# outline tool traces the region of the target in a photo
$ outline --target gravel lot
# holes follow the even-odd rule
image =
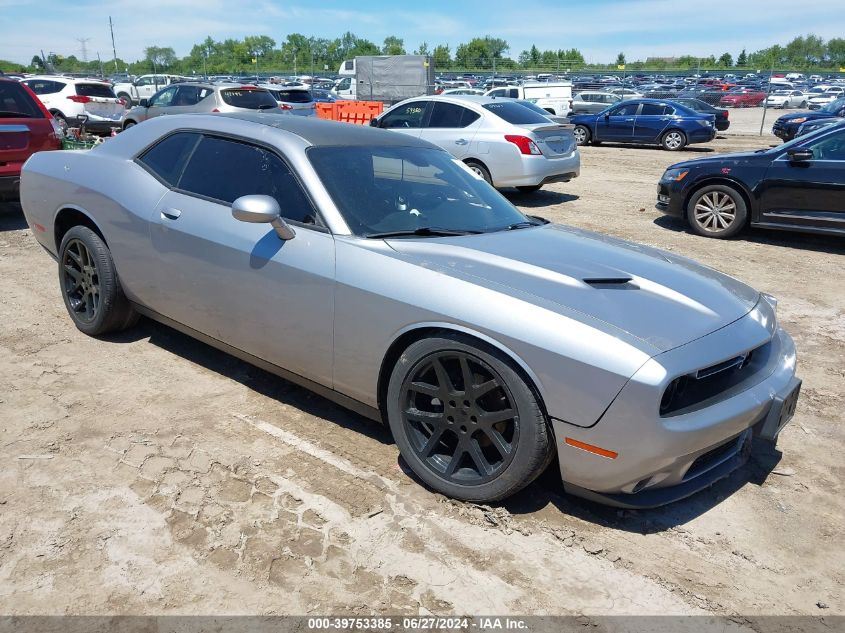
[[[845,395],[845,291],[842,240],[753,230],[728,243],[696,237],[654,210],[656,180],[668,164],[691,156],[756,148],[778,142],[773,136],[758,137],[760,110],[732,111],[733,128],[711,144],[672,154],[649,147],[584,147],[582,176],[573,183],[549,186],[534,196],[507,194],[528,212],[691,256],[780,298],[779,318],[796,339],[804,386],[796,417],[782,435],[778,451],[760,452],[737,474],[693,498],[655,511],[621,512],[563,495],[555,465],[537,482],[503,506],[488,508],[451,501],[423,489],[405,473],[386,429],[163,326],[144,321],[133,331],[103,340],[88,339],[70,324],[57,289],[55,264],[35,243],[15,205],[0,206],[0,591],[0,614],[194,614],[198,613],[313,614],[421,613],[448,614],[845,614],[843,410]]]

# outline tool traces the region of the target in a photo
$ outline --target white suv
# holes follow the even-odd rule
[[[173,83],[183,82],[186,78],[174,75],[162,74],[151,74],[137,77],[133,82],[121,83],[114,84],[114,91],[119,99],[121,99],[127,108],[133,105],[140,103],[140,99],[148,99],[163,88]]]
[[[120,128],[124,109],[123,104],[118,100],[111,87],[107,82],[91,79],[78,79],[61,76],[36,76],[21,81],[34,92],[54,117],[62,128],[85,126],[87,131],[108,134],[114,128]]]
[[[570,103],[572,99],[572,83],[568,82],[544,82],[526,83],[521,86],[511,86],[494,88],[486,92],[485,96],[497,98],[505,98],[527,100],[554,115],[564,117],[570,115]]]

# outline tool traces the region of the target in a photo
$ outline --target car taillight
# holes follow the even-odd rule
[[[50,114],[49,119],[53,129],[53,135],[57,140],[61,141],[64,137],[64,131],[58,122]]]
[[[213,108],[211,112],[215,113],[219,113],[221,111],[217,108]]]
[[[279,107],[280,109],[285,110],[292,110],[293,108],[291,105],[287,104],[280,104]]]
[[[726,111],[722,111],[723,114],[726,119],[729,117],[729,111],[725,110]]]
[[[91,98],[87,96],[77,95],[70,95],[66,98],[76,103],[87,103],[91,101]]]
[[[513,135],[505,135],[505,140],[516,145],[523,155],[541,155],[541,152],[533,140],[525,136]]]

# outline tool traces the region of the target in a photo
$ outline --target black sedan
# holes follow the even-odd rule
[[[776,120],[772,129],[773,134],[786,141],[791,140],[796,137],[799,127],[804,123],[811,120],[834,117],[845,117],[845,98],[839,98],[818,110],[797,112],[783,115]]]
[[[836,125],[827,127],[774,148],[755,152],[723,155],[681,162],[671,166],[659,180],[657,209],[666,214],[685,218],[695,233],[706,237],[727,238],[735,235],[747,225],[768,228],[841,235],[845,235],[845,126]]]
[[[699,99],[683,97],[670,99],[674,102],[679,103],[697,112],[708,114],[713,114],[715,118],[716,131],[725,131],[730,127],[729,112],[727,109],[715,107]]]

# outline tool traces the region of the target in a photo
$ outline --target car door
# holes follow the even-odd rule
[[[674,109],[663,103],[644,103],[641,110],[636,117],[635,127],[633,137],[634,141],[651,143],[658,141],[663,131],[669,124],[674,114]]]
[[[178,109],[171,106],[173,102],[178,88],[175,86],[171,86],[160,91],[147,100],[146,118],[152,118],[163,115],[176,113]]]
[[[380,118],[378,127],[397,131],[415,138],[419,138],[428,102],[423,100],[419,100],[406,103],[393,108],[386,113]]]
[[[841,128],[823,136],[790,148],[812,150],[812,159],[804,161],[791,160],[786,151],[771,163],[760,191],[760,222],[843,230],[845,226],[845,128]]]
[[[446,102],[432,102],[432,110],[421,131],[420,138],[433,143],[443,148],[457,158],[461,158],[466,155],[481,124],[481,117],[478,113],[459,105]]]
[[[629,141],[633,138],[636,115],[640,107],[640,103],[624,103],[610,109],[603,115],[598,116],[596,122],[596,139],[602,141]]]
[[[333,236],[322,226],[314,207],[293,171],[277,151],[257,144],[219,136],[201,135],[173,189],[169,191],[151,211],[149,226],[153,257],[149,261],[149,276],[158,290],[153,309],[178,322],[215,339],[309,379],[331,384],[335,252]],[[282,241],[270,225],[241,222],[232,217],[231,204],[239,196],[257,194],[276,197],[284,216],[298,233],[293,239]]]

